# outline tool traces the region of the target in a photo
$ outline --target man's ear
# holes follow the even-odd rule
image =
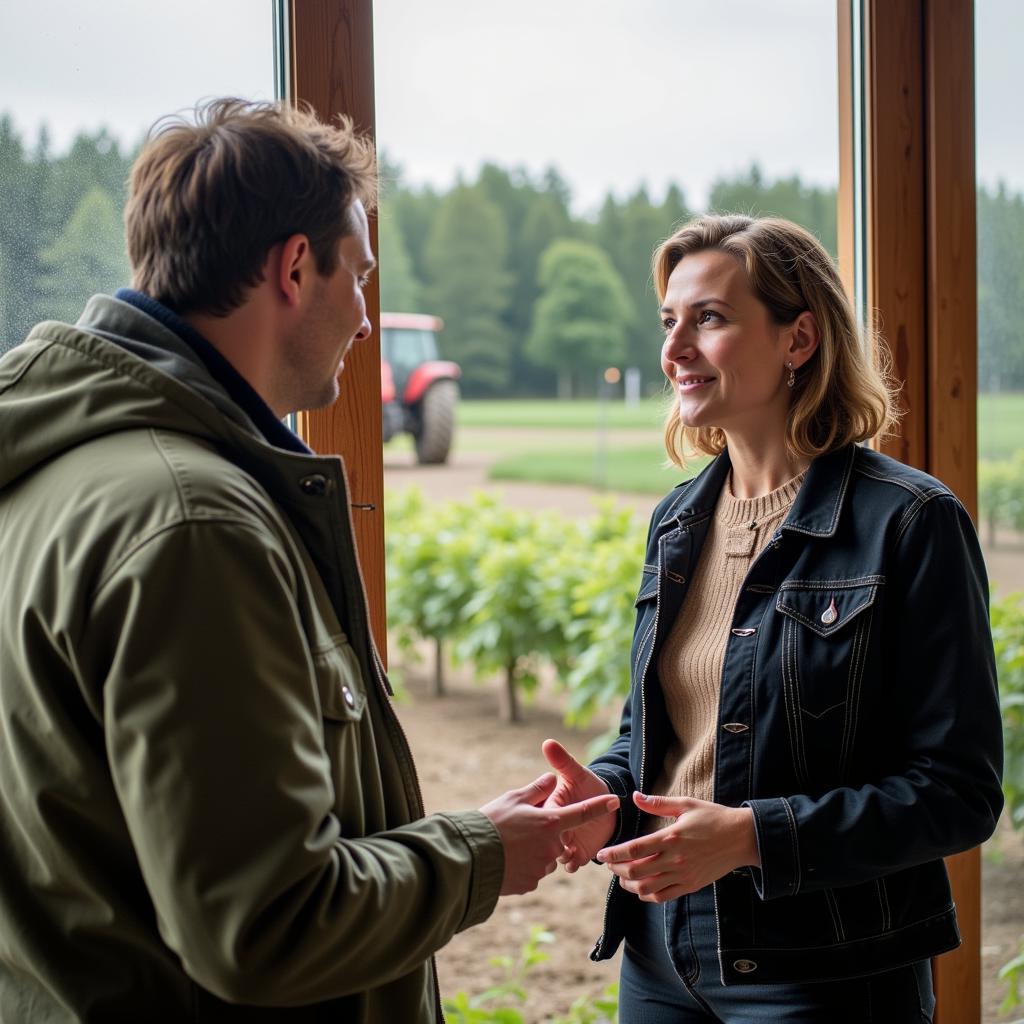
[[[814,314],[809,311],[803,311],[789,327],[790,338],[787,347],[787,364],[791,362],[794,369],[798,369],[810,359],[817,349],[820,341],[820,331]]]
[[[294,234],[275,246],[268,255],[268,277],[273,281],[280,296],[288,306],[299,306],[303,292],[310,282],[314,269],[313,255],[308,236],[301,234]]]

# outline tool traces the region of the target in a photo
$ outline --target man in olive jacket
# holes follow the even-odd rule
[[[313,455],[279,420],[288,412],[332,403],[345,352],[370,333],[362,292],[373,266],[365,211],[375,199],[373,150],[344,123],[330,127],[287,107],[218,101],[152,135],[133,169],[126,222],[134,289],[92,298],[76,326],[44,322],[0,363],[0,1021],[7,1022],[319,1021],[407,1024],[441,1018],[431,955],[457,932],[487,918],[499,894],[529,891],[554,865],[562,832],[615,810],[614,797],[563,806],[551,775],[469,812],[425,816],[408,746],[390,704],[387,680],[373,646],[348,514],[349,497],[340,461]]]

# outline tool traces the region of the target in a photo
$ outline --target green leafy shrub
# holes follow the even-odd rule
[[[1014,829],[1024,828],[1024,606],[1021,595],[1010,595],[1004,598],[992,600],[991,619],[1003,723],[1004,755],[1003,789],[1009,818]],[[1006,1013],[1021,1004],[1024,981],[1024,941],[1018,954],[1000,969],[999,978],[1007,983],[1007,993],[999,1012]]]
[[[542,947],[555,941],[554,935],[543,926],[533,925],[517,957],[504,955],[491,958],[489,962],[502,970],[501,981],[482,992],[473,996],[462,989],[443,1001],[443,1008],[450,1024],[523,1024],[524,1019],[520,1009],[528,998],[528,975],[538,965],[549,961],[549,955]],[[612,983],[600,995],[584,995],[575,999],[567,1015],[548,1018],[547,1024],[618,1024],[617,985]]]
[[[475,576],[476,564],[487,543],[487,532],[476,525],[498,514],[497,501],[481,492],[468,502],[450,502],[436,505],[427,503],[419,490],[411,488],[387,503],[386,532],[386,568],[389,634],[405,654],[413,653],[417,640],[431,640],[435,646],[435,694],[444,693],[444,643],[456,640],[465,630],[467,622],[466,606],[476,587]]]
[[[502,716],[512,722],[519,718],[519,695],[534,692],[544,664],[552,664],[569,691],[566,724],[585,727],[597,709],[619,701],[629,689],[628,651],[633,611],[632,600],[643,557],[642,535],[629,509],[604,500],[591,517],[576,521],[554,513],[530,513],[504,508],[494,497],[478,494],[470,502],[426,503],[419,491],[409,491],[389,503],[386,528],[389,631],[401,651],[414,652],[418,641],[429,640],[435,644],[435,692],[443,692],[444,644],[458,660],[471,661],[478,675],[503,674]]]
[[[991,607],[991,620],[1003,721],[1004,759],[1003,787],[1007,810],[1014,828],[1024,827],[1024,604],[1020,595],[1011,595],[999,600],[993,600]]]
[[[990,546],[994,546],[997,527],[1004,526],[1014,530],[1024,532],[1024,451],[1017,451],[1011,459],[980,461],[978,468],[978,495],[980,520],[986,525],[987,541]]]
[[[563,655],[564,639],[559,620],[551,611],[550,585],[545,564],[553,553],[564,549],[568,525],[552,516],[533,516],[526,513],[509,511],[485,524],[491,529],[488,545],[478,561],[474,577],[475,591],[466,605],[467,629],[457,649],[458,656],[472,661],[479,673],[501,672],[504,676],[502,717],[511,723],[520,720],[518,693],[535,691],[543,662]]]

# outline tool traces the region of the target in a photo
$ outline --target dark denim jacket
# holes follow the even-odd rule
[[[714,787],[715,802],[753,808],[762,868],[737,870],[714,883],[722,984],[825,980],[872,973],[935,955],[960,944],[954,908],[942,858],[977,845],[992,834],[1001,808],[1002,737],[988,610],[987,576],[974,528],[962,505],[940,481],[868,449],[851,446],[815,459],[785,522],[750,568],[733,611],[721,682]],[[682,604],[730,465],[725,452],[698,477],[671,491],[653,513],[639,594],[632,652],[632,687],[615,744],[591,766],[624,801],[616,843],[638,834],[641,824],[629,796],[655,782],[671,733],[657,672],[660,648]],[[612,884],[594,960],[612,956],[624,933],[634,897]],[[670,943],[685,941],[679,903],[665,905]]]

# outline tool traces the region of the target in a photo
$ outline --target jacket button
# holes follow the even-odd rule
[[[351,689],[346,685],[342,685],[342,694],[343,698],[350,709],[354,709],[355,705],[355,699]]]
[[[758,965],[753,961],[746,959],[741,959],[734,962],[733,966],[736,971],[746,974],[755,971]]]
[[[754,635],[756,632],[756,628],[734,628],[730,630],[733,635],[741,637],[746,637]]]
[[[323,474],[313,474],[302,478],[299,482],[300,488],[305,495],[320,497],[325,495],[328,490],[329,481]]]
[[[746,731],[750,728],[746,724],[734,722],[726,723],[722,726],[724,730],[734,734],[738,734]]]

